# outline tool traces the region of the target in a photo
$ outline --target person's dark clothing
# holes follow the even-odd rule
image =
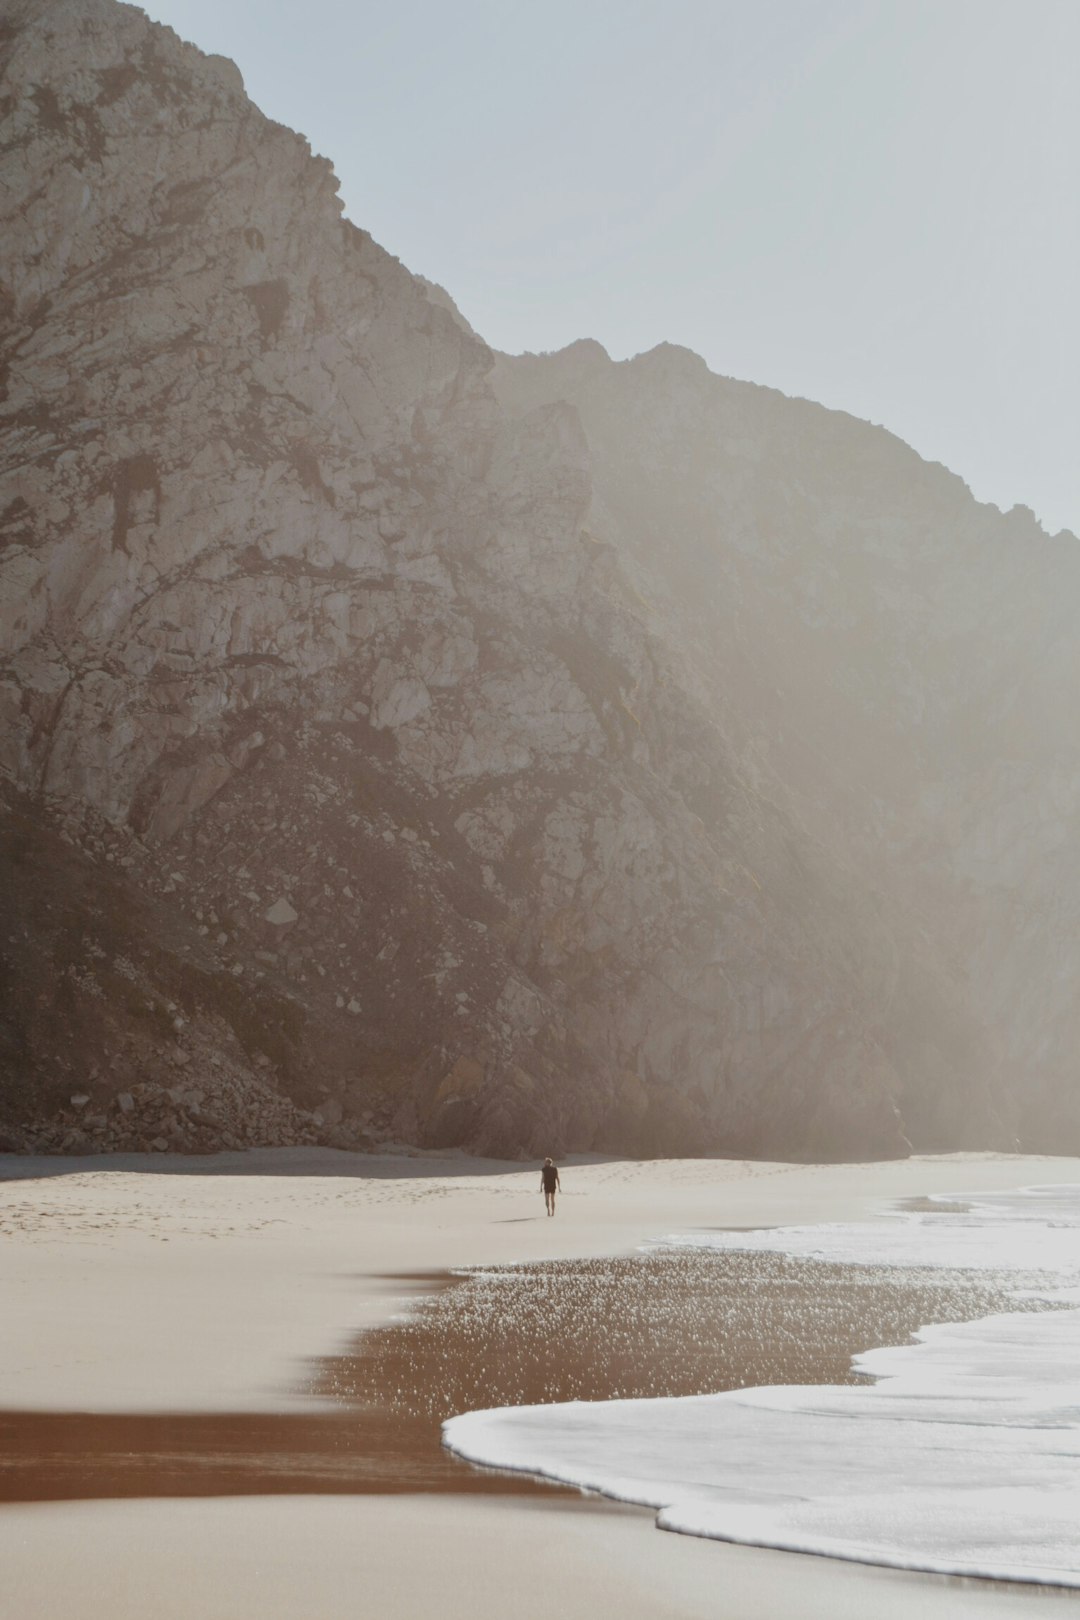
[[[546,1194],[555,1193],[558,1183],[558,1171],[555,1166],[544,1165],[541,1170],[543,1190]]]

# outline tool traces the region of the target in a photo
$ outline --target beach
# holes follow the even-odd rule
[[[1080,1160],[967,1154],[866,1165],[798,1166],[722,1160],[568,1160],[555,1220],[545,1218],[537,1167],[407,1153],[364,1156],[321,1150],[267,1150],[207,1158],[0,1159],[0,1405],[6,1413],[320,1415],[333,1405],[322,1370],[364,1330],[387,1323],[446,1269],[626,1254],[671,1232],[873,1219],[896,1199],[1080,1181]],[[1076,1605],[1076,1594],[917,1575],[658,1532],[649,1511],[563,1494],[413,1494],[292,1494],[8,1502],[0,1508],[0,1548],[11,1612],[26,1620],[64,1616],[190,1620],[257,1614],[276,1620],[368,1614],[480,1617],[522,1614],[727,1617],[885,1615],[1029,1615],[1035,1602]]]

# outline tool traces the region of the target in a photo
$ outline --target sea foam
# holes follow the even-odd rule
[[[1060,1308],[1036,1314],[1004,1313],[973,1322],[923,1327],[914,1344],[876,1349],[856,1358],[855,1369],[877,1379],[870,1385],[768,1387],[675,1399],[578,1402],[467,1413],[444,1424],[446,1446],[475,1463],[543,1476],[657,1509],[659,1526],[684,1533],[920,1570],[1080,1587],[1080,1309],[1069,1308],[1080,1299],[1080,1187],[1046,1187],[999,1195],[963,1195],[963,1208],[943,1199],[941,1213],[897,1211],[887,1221],[743,1232],[689,1233],[670,1240],[681,1245],[786,1253],[881,1269],[935,1266],[962,1267],[1043,1275],[1037,1291]]]

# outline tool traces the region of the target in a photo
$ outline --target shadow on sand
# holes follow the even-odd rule
[[[124,1153],[76,1156],[0,1154],[0,1183],[93,1173],[211,1176],[336,1177],[361,1180],[452,1179],[539,1173],[540,1159],[498,1160],[470,1157],[460,1152],[410,1149],[370,1154],[323,1147],[291,1147],[283,1148],[257,1148],[200,1155]],[[559,1163],[577,1165],[624,1164],[624,1156],[590,1153],[569,1156]]]

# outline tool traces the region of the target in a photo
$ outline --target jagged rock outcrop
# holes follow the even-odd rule
[[[330,166],[247,101],[238,72],[114,0],[13,0],[2,27],[0,745],[9,785],[2,833],[18,902],[6,940],[0,1122],[63,1149],[94,1118],[108,1146],[221,1140],[377,1140],[381,1133],[514,1154],[597,1147],[840,1155],[901,1153],[908,1145],[1039,1145],[1077,1127],[1068,1045],[1077,1031],[1068,974],[1045,980],[1073,920],[1064,834],[1076,796],[1068,760],[1076,679],[1065,610],[1073,542],[1049,542],[1023,513],[1001,518],[878,429],[709,374],[699,360],[666,347],[620,367],[589,343],[551,357],[495,358],[448,302],[342,217]],[[1016,1105],[1021,1063],[1039,1107]]]

